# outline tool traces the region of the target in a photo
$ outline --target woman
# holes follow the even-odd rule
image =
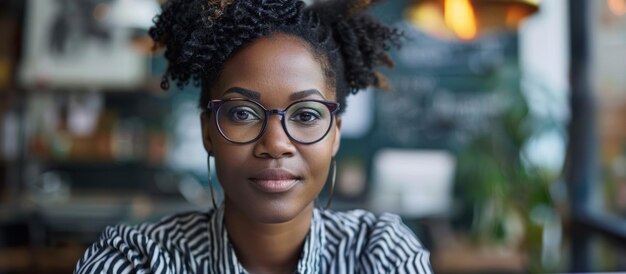
[[[334,156],[339,149],[341,117],[347,95],[370,86],[383,87],[386,80],[374,70],[375,66],[392,64],[385,50],[397,44],[401,35],[362,13],[372,1],[329,1],[308,7],[302,2],[293,0],[172,0],[165,4],[150,33],[157,45],[166,47],[165,56],[170,63],[161,86],[168,88],[170,78],[182,87],[191,81],[202,86],[200,102],[204,147],[210,157],[214,157],[217,174],[225,195],[223,204],[212,211],[186,213],[166,218],[155,224],[108,227],[98,242],[89,248],[78,263],[75,273],[410,273],[431,273],[428,253],[396,215],[386,214],[378,216],[362,210],[341,213],[315,208],[315,200],[328,179],[334,185]]]

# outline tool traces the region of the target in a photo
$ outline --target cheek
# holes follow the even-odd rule
[[[226,190],[235,187],[238,183],[247,178],[246,166],[246,162],[252,152],[247,152],[245,147],[237,147],[235,148],[222,146],[221,149],[217,150],[214,158],[215,160],[215,171],[220,185]],[[228,193],[232,195],[232,191]]]
[[[328,173],[330,165],[330,161],[332,157],[332,142],[325,143],[312,144],[300,149],[301,154],[305,162],[309,169],[309,175],[315,182],[323,184],[326,180]]]
[[[233,144],[224,139],[214,127],[210,133],[213,148],[212,153],[215,160],[215,166],[218,177],[220,181],[227,181],[231,178],[233,174],[238,174],[237,170],[241,169],[243,164],[252,154],[252,149],[250,145],[239,145]]]

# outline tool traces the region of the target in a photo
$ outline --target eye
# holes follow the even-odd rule
[[[315,110],[311,109],[301,109],[296,111],[290,119],[291,120],[300,122],[308,124],[310,124],[314,123],[321,118],[319,113]]]
[[[229,113],[228,117],[233,121],[249,121],[260,120],[260,118],[256,112],[252,109],[249,107],[243,106],[239,106],[241,107],[234,107],[230,109],[228,113]]]

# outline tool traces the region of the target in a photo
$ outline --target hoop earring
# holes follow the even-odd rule
[[[324,209],[328,209],[330,206],[331,205],[334,193],[335,184],[337,167],[336,166],[336,162],[335,157],[332,157],[332,170],[333,168],[332,174],[332,178],[330,192],[328,200],[324,208]]]
[[[211,177],[210,156],[210,155],[207,155],[207,161],[208,179],[208,186],[210,190],[212,204],[214,209],[217,209],[217,206],[215,200],[214,191],[212,186]]]

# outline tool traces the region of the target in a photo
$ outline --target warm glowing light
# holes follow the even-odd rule
[[[618,16],[621,16],[626,14],[626,0],[608,0],[607,4],[612,13],[613,13]]]
[[[506,12],[505,23],[508,28],[514,29],[518,28],[520,23],[526,18],[528,17],[529,13],[528,9],[524,7],[514,5],[514,6],[509,7]]]
[[[431,2],[425,2],[418,5],[415,5],[407,10],[405,15],[411,23],[418,27],[430,35],[436,37],[441,38],[445,38],[451,34],[444,20],[443,11],[440,6],[435,3]]]
[[[444,16],[446,24],[452,29],[459,38],[468,40],[474,38],[477,33],[477,25],[474,10],[469,0],[446,0],[444,8]]]

